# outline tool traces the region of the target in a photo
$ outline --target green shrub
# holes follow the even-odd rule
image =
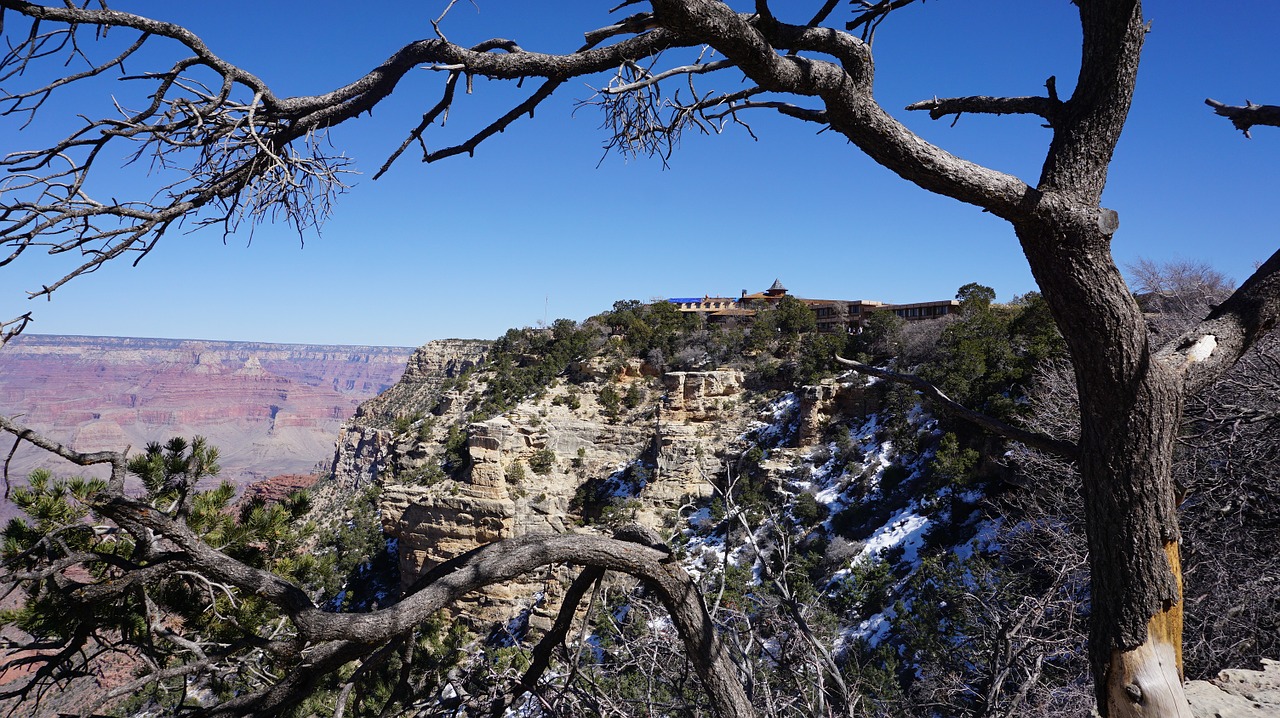
[[[645,398],[645,393],[638,383],[632,383],[622,400],[623,405],[628,409],[634,409],[640,406],[643,402]]]
[[[432,431],[436,423],[436,417],[430,416],[420,421],[417,426],[416,433],[417,442],[424,443],[430,440]]]
[[[792,516],[804,527],[812,526],[826,519],[829,514],[828,506],[818,502],[812,494],[806,493],[800,493],[796,498],[792,507]]]
[[[571,391],[566,394],[558,396],[552,401],[553,405],[558,405],[565,406],[571,410],[575,411],[581,408],[581,401],[580,396],[577,391]]]
[[[407,483],[415,484],[425,486],[431,486],[445,479],[446,475],[437,461],[432,460],[414,469],[403,476],[403,480]]]
[[[425,416],[421,411],[415,411],[410,414],[397,415],[393,421],[392,431],[394,435],[399,436],[408,435],[415,425],[424,420]]]
[[[614,386],[611,384],[606,386],[598,393],[598,400],[606,417],[611,421],[615,421],[619,418],[622,402],[622,398]]]
[[[550,473],[555,463],[556,457],[554,451],[547,446],[534,452],[528,461],[530,467],[536,474],[543,475]]]
[[[932,465],[932,472],[938,485],[962,486],[966,484],[979,457],[978,452],[971,448],[961,449],[959,441],[955,434],[948,432],[942,438],[935,453]]]
[[[603,507],[596,523],[609,528],[614,528],[635,520],[638,509],[642,506],[638,498],[615,498]]]
[[[866,539],[889,518],[895,507],[883,500],[865,500],[852,503],[837,513],[831,520],[832,529],[838,536],[857,541]]]
[[[526,475],[523,462],[517,459],[508,466],[506,472],[505,477],[508,482],[517,485],[525,481]]]
[[[834,608],[841,614],[853,614],[863,618],[867,618],[885,609],[889,604],[895,579],[889,561],[873,559],[864,559],[855,562],[851,567],[849,574],[842,578],[833,591],[830,598]]]
[[[527,328],[510,330],[492,344],[489,354],[485,393],[477,408],[477,418],[485,418],[507,411],[529,396],[541,394],[575,363],[595,355],[603,344],[603,327],[596,323],[578,324],[568,319],[558,319],[547,329]]]
[[[470,458],[467,433],[457,423],[450,426],[444,442],[444,460],[449,469],[453,473],[460,471],[468,465]]]
[[[883,469],[880,483],[882,494],[888,494],[892,492],[906,479],[911,475],[911,471],[906,467],[898,463],[893,463]]]

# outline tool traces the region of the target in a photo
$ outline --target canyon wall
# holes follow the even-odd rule
[[[308,472],[332,456],[334,436],[361,403],[397,384],[412,350],[398,347],[327,346],[184,340],[35,335],[21,336],[0,351],[0,412],[81,451],[143,447],[150,441],[163,441],[172,436],[203,435],[221,450],[222,477],[241,485],[277,474]],[[69,471],[73,467],[25,445],[14,457],[10,475],[21,476],[39,465]]]
[[[381,517],[386,535],[398,540],[402,584],[407,585],[436,565],[484,543],[505,538],[585,530],[584,525],[636,521],[666,532],[681,508],[712,493],[711,478],[720,471],[723,458],[753,421],[752,411],[742,400],[743,374],[735,370],[670,373],[656,380],[640,367],[588,367],[583,373],[591,378],[579,384],[560,382],[502,415],[469,424],[462,420],[462,408],[484,389],[484,371],[462,388],[443,383],[428,391],[412,360],[402,384],[363,406],[343,429],[334,461],[336,484],[352,489],[377,482],[383,485]],[[466,427],[465,464],[447,475],[429,470],[442,462],[445,434],[450,423]],[[624,393],[635,387],[642,400],[613,416],[598,399],[606,385]],[[482,604],[509,605],[505,599],[533,594],[522,586],[496,589],[477,599]],[[418,352],[460,361],[461,347],[430,344]],[[420,417],[411,426],[402,418],[398,428],[386,428],[391,406],[398,416]]]
[[[338,486],[353,489],[378,481],[384,473],[399,473],[420,465],[425,461],[423,442],[415,442],[412,437],[396,436],[394,427],[398,418],[417,416],[420,421],[430,417],[433,424],[443,427],[458,420],[464,410],[465,401],[454,387],[463,374],[475,368],[483,361],[490,342],[482,340],[445,339],[432,341],[414,351],[400,380],[391,387],[359,406],[349,421],[343,423],[337,433],[337,449],[332,454],[331,468]]]

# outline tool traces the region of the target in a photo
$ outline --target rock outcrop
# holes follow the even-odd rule
[[[755,418],[742,400],[743,376],[738,370],[671,373],[657,380],[639,364],[614,371],[577,371],[578,384],[562,383],[502,415],[466,425],[466,466],[451,476],[414,483],[440,461],[449,420],[460,418],[462,409],[483,387],[483,371],[464,389],[428,373],[456,371],[457,364],[424,357],[422,362],[411,361],[402,384],[364,406],[344,429],[334,462],[336,482],[356,487],[374,479],[384,483],[381,517],[386,534],[398,540],[402,584],[410,584],[423,572],[478,545],[509,537],[588,530],[582,523],[634,520],[665,532],[682,507],[709,495],[723,458]],[[613,417],[598,397],[605,388],[642,397]],[[385,427],[391,415],[424,417],[400,435]],[[454,362],[468,362],[469,351],[483,350],[481,343],[447,346]],[[505,606],[519,591],[500,588],[488,593],[486,601]],[[446,391],[454,392],[453,402],[440,402]]]
[[[415,414],[442,413],[441,401],[451,384],[462,375],[478,366],[483,360],[491,342],[483,340],[446,339],[432,341],[415,350],[409,359],[403,375],[395,385],[359,407],[354,418],[354,423],[365,426],[389,427],[397,417]]]
[[[1216,678],[1208,681],[1191,681],[1186,684],[1185,689],[1195,718],[1273,718],[1280,715],[1280,662],[1263,659],[1261,670],[1233,669],[1221,671]]]
[[[861,383],[841,383],[834,380],[826,380],[816,385],[804,386],[797,393],[799,401],[796,440],[797,446],[809,446],[819,442],[823,427],[827,425],[834,415],[863,416],[872,411],[878,400],[869,387]]]
[[[432,341],[414,351],[399,382],[359,407],[352,418],[339,429],[331,466],[333,475],[339,485],[354,489],[418,467],[429,458],[429,445],[439,441],[427,431],[421,441],[416,435],[423,422],[428,420],[438,426],[446,426],[459,418],[465,408],[465,399],[458,401],[459,393],[451,388],[463,374],[477,367],[483,360],[491,342],[479,340],[448,339]],[[415,417],[414,435],[396,435],[395,427],[398,419],[404,421]]]
[[[260,499],[269,504],[282,502],[291,494],[298,491],[304,491],[313,487],[320,477],[315,474],[283,474],[250,484],[245,487],[237,503],[237,507],[256,499]]]
[[[384,473],[393,469],[394,458],[392,451],[394,436],[391,430],[359,425],[349,421],[339,429],[331,471],[338,484],[347,489],[355,490],[374,482],[378,482]]]
[[[670,372],[662,376],[663,385],[666,392],[666,410],[674,415],[674,420],[701,422],[714,421],[722,416],[727,402],[743,391],[744,374],[731,368],[711,371],[684,371]]]

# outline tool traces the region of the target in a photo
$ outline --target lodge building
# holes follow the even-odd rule
[[[818,332],[829,333],[843,332],[854,333],[860,330],[871,312],[890,311],[907,321],[916,321],[940,318],[959,311],[959,302],[955,299],[901,304],[892,304],[871,300],[810,299],[794,297],[814,311]],[[778,279],[768,289],[751,295],[744,289],[739,297],[712,296],[672,298],[667,300],[680,311],[703,314],[709,323],[718,324],[736,323],[750,320],[758,310],[772,305],[791,295]]]

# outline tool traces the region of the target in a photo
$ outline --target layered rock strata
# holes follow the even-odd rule
[[[358,425],[388,428],[398,417],[416,414],[439,414],[447,410],[448,401],[440,402],[450,394],[446,389],[465,373],[474,369],[483,361],[491,342],[483,340],[445,339],[430,342],[415,350],[407,363],[403,376],[395,385],[359,407],[354,418]]]
[[[441,438],[428,433],[421,441],[415,436],[397,436],[393,428],[400,417],[418,417],[412,427],[415,432],[430,415],[434,425],[445,426],[457,420],[465,408],[465,400],[457,401],[460,392],[452,389],[463,375],[481,365],[491,342],[480,340],[447,339],[430,342],[414,351],[399,382],[359,407],[352,418],[339,429],[331,469],[338,484],[351,488],[358,488],[417,467],[428,459],[428,446]]]
[[[584,367],[581,375],[601,379],[554,386],[539,399],[527,401],[506,414],[466,426],[468,466],[457,475],[424,486],[402,481],[428,462],[438,461],[448,408],[428,432],[410,430],[396,436],[388,429],[360,424],[362,420],[394,404],[398,411],[424,413],[440,406],[439,395],[397,387],[400,397],[416,396],[421,403],[381,397],[365,407],[345,429],[334,463],[337,481],[353,486],[376,479],[384,483],[381,516],[385,532],[398,540],[402,584],[410,584],[425,571],[479,545],[504,538],[583,530],[583,502],[605,504],[605,517],[638,521],[668,535],[680,510],[709,495],[724,454],[735,446],[754,417],[743,401],[743,373],[733,370],[671,373],[656,381],[640,365],[610,372],[601,367]],[[612,419],[597,397],[606,386],[643,396],[637,406]],[[489,591],[485,600],[502,604],[518,595],[530,595],[529,585]],[[462,393],[457,405],[484,386],[478,383]],[[422,382],[410,369],[405,381]]]
[[[241,485],[280,474],[308,472],[332,455],[333,436],[359,405],[397,383],[411,352],[409,348],[305,345],[183,340],[40,335],[23,335],[0,350],[0,413],[21,418],[22,423],[81,451],[142,449],[148,442],[201,435],[220,448],[221,477]],[[20,448],[9,467],[11,475],[22,476],[37,465],[68,473],[80,470],[26,444]]]

